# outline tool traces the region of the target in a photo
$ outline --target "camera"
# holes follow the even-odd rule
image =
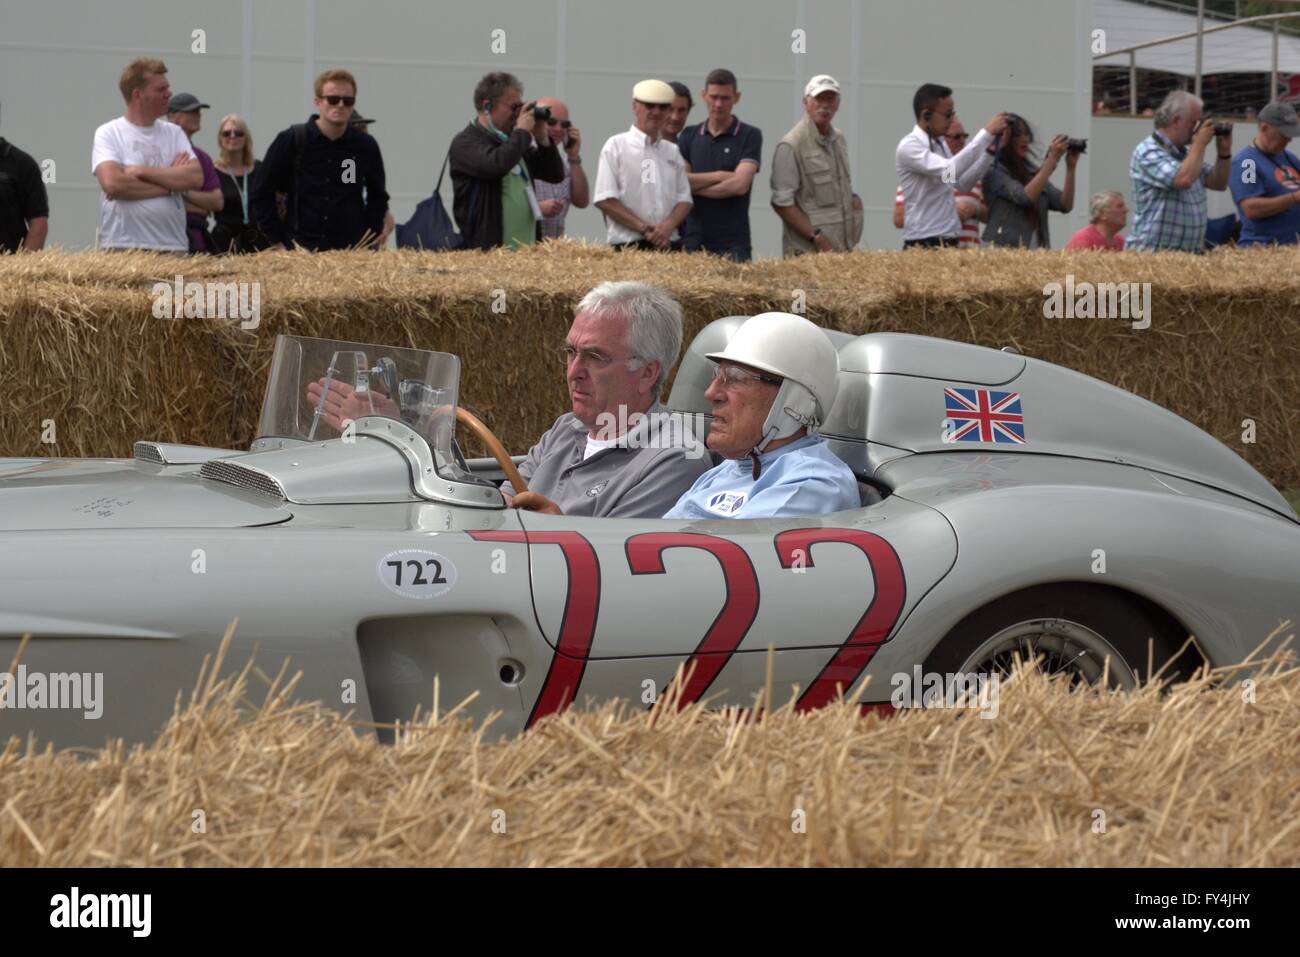
[[[1233,124],[1229,122],[1215,122],[1213,125],[1214,131],[1216,136],[1224,136],[1231,135],[1233,128]]]
[[[1069,138],[1067,142],[1067,148],[1068,152],[1073,153],[1082,154],[1086,153],[1088,140],[1085,138]]]
[[[534,106],[532,109],[532,115],[538,122],[545,123],[549,123],[552,115],[549,107],[538,107]]]

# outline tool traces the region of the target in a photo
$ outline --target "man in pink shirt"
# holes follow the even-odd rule
[[[1124,237],[1117,234],[1125,227],[1128,212],[1123,196],[1114,191],[1103,191],[1092,195],[1090,202],[1090,224],[1077,231],[1065,246],[1065,250],[1085,250],[1092,249],[1122,251],[1124,247]]]

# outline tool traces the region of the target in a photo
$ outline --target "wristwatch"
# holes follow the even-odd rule
[[[809,236],[809,241],[815,243],[816,238],[822,234],[823,230],[820,228],[815,228],[810,237]]]
[[[582,165],[582,161],[580,155],[575,157],[569,157],[568,160],[571,165]]]

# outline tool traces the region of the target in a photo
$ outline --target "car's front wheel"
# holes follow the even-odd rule
[[[1017,659],[1036,662],[1048,674],[1067,674],[1071,681],[1097,686],[1105,676],[1109,688],[1134,688],[1146,681],[1151,670],[1161,678],[1187,678],[1201,660],[1192,647],[1164,671],[1160,670],[1178,651],[1187,637],[1175,622],[1142,600],[1113,589],[1083,584],[1042,585],[1009,595],[974,612],[952,629],[927,657],[924,666],[926,673],[1008,675]]]

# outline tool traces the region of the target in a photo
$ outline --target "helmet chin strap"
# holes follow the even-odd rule
[[[762,436],[749,453],[752,461],[752,475],[755,480],[759,477],[761,470],[759,455],[767,449],[772,442],[792,436],[802,427],[810,435],[816,434],[820,424],[815,413],[817,400],[805,386],[786,378],[780,387],[763,425]]]

